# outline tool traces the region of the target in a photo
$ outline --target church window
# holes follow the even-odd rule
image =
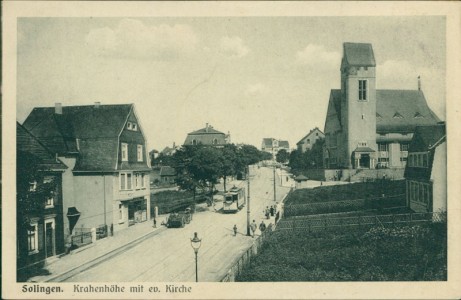
[[[367,80],[359,80],[359,100],[362,101],[366,101],[367,99]]]

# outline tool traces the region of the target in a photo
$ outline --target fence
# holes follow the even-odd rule
[[[387,207],[391,207],[405,205],[405,201],[404,194],[400,194],[398,195],[365,199],[345,200],[338,201],[318,202],[304,204],[286,205],[284,208],[284,216],[287,217],[309,215],[325,213],[332,213],[353,211],[363,209],[381,209]]]
[[[279,222],[277,226],[277,230],[301,230],[311,232],[336,229],[347,229],[353,227],[380,226],[390,225],[413,224],[432,222],[440,222],[445,220],[446,214],[442,213],[408,213],[404,214],[391,214],[385,215],[363,216],[342,217],[336,218],[328,218],[284,219]]]
[[[92,242],[92,234],[91,229],[87,228],[77,228],[75,229],[75,233],[72,237],[72,245],[74,245],[80,247],[85,246],[83,245],[91,244]]]
[[[104,225],[99,225],[96,229],[96,240],[98,240],[107,237],[108,234],[107,225],[102,224]]]
[[[264,244],[267,238],[269,237],[273,230],[272,224],[270,224],[264,232],[256,239],[254,244],[248,249],[245,252],[231,267],[226,274],[220,281],[223,282],[234,282],[237,276],[239,276],[248,265],[250,264],[252,257],[257,255],[261,248]]]

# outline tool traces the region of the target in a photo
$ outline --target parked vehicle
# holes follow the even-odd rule
[[[181,228],[185,226],[187,224],[189,224],[192,219],[192,215],[191,210],[192,209],[188,208],[183,212],[175,213],[171,213],[168,218],[166,225],[169,228]]]
[[[226,213],[235,213],[238,211],[245,205],[246,201],[245,188],[239,188],[234,186],[224,195],[223,208],[223,212]]]

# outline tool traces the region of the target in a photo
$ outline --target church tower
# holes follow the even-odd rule
[[[376,151],[377,149],[376,140],[376,65],[372,45],[367,43],[343,43],[343,56],[341,66],[341,110],[340,121],[343,127],[341,138],[343,140],[340,144],[343,148],[338,150],[342,165],[349,168],[374,168],[376,164]]]

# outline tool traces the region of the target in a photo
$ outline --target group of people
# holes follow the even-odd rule
[[[250,225],[250,228],[253,239],[255,235],[255,233],[258,227],[254,219],[253,221]],[[259,230],[261,231],[262,234],[266,229],[266,225],[263,220],[260,224],[259,226]],[[234,234],[235,237],[237,233],[237,228],[236,223],[233,228]]]
[[[268,206],[267,206],[264,212],[265,214],[266,219],[270,219],[270,217],[273,217],[276,213],[276,207],[275,205],[270,207]]]

